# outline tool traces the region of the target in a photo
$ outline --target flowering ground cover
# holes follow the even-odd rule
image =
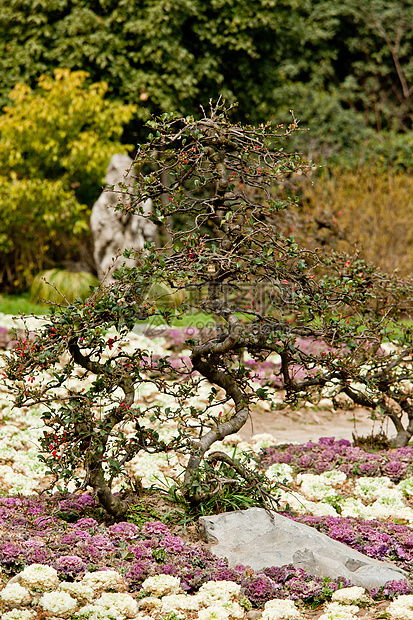
[[[50,495],[44,491],[53,483],[43,463],[37,459],[37,442],[44,430],[41,407],[13,409],[5,389],[0,387],[0,554],[1,576],[0,606],[4,620],[59,618],[170,620],[230,620],[237,618],[255,618],[259,612],[265,620],[315,618],[326,620],[384,617],[403,620],[413,618],[413,595],[408,581],[390,582],[383,589],[366,592],[341,579],[333,581],[315,577],[291,566],[266,568],[259,574],[244,566],[230,568],[201,542],[190,542],[184,530],[185,522],[176,523],[183,511],[167,515],[153,510],[152,514],[131,510],[127,521],[116,523],[107,521],[92,495],[69,486]],[[374,558],[391,561],[411,574],[413,554],[413,449],[409,447],[387,451],[368,452],[345,441],[325,438],[316,443],[277,445],[275,437],[260,435],[247,442],[236,436],[229,437],[218,448],[231,454],[250,453],[257,468],[264,471],[269,480],[281,484],[276,497],[280,511]],[[140,479],[147,495],[152,484],[167,488],[183,468],[179,458],[165,455],[143,455],[130,464],[129,476]],[[175,329],[165,333],[135,334],[130,346],[144,346],[159,356],[168,348],[176,364],[186,363],[183,330]],[[169,405],[168,398],[151,391],[150,384],[138,397],[165,407]],[[2,344],[9,347],[12,318],[2,317]],[[259,369],[259,383],[277,372],[277,359],[271,367]],[[167,436],[175,431],[171,425],[158,430]],[[125,481],[120,478],[116,483],[120,492]]]

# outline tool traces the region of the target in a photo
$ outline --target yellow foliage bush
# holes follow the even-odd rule
[[[55,70],[54,79],[46,76],[40,77],[36,90],[24,84],[18,84],[9,95],[12,104],[5,107],[0,118],[0,285],[8,291],[27,289],[35,273],[68,259],[78,259],[78,246],[89,230],[89,208],[100,193],[107,165],[112,155],[130,148],[120,142],[124,126],[136,111],[136,107],[106,100],[107,84],[101,83],[87,85],[88,73],[64,69]]]

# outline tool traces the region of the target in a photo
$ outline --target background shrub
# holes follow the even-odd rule
[[[86,73],[57,70],[53,78],[44,76],[39,79],[37,88],[33,90],[28,85],[18,84],[10,94],[12,104],[4,108],[4,114],[0,118],[0,211],[2,215],[0,225],[0,283],[6,291],[27,290],[34,273],[68,259],[88,259],[88,252],[81,249],[89,235],[89,208],[100,193],[106,168],[110,158],[116,152],[124,152],[127,147],[120,142],[124,123],[128,122],[135,110],[134,106],[105,101],[107,86],[104,82],[85,86]]]
[[[353,253],[356,247],[364,259],[375,263],[385,271],[390,272],[397,268],[404,277],[410,275],[413,270],[413,234],[411,226],[411,216],[413,208],[413,177],[406,172],[366,167],[356,171],[345,171],[337,169],[325,173],[313,183],[305,181],[294,189],[294,193],[299,195],[299,209],[295,222],[290,222],[294,235],[303,239],[307,245],[330,245],[336,249]],[[309,225],[309,229],[299,230],[304,221]]]

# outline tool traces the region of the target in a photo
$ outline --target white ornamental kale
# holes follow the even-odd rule
[[[392,620],[413,620],[413,595],[400,595],[397,599],[390,603],[386,610],[388,617]]]
[[[89,586],[80,582],[60,582],[60,590],[67,592],[81,603],[86,602],[91,602],[94,597],[94,590]]]
[[[293,481],[293,470],[291,466],[286,463],[274,463],[266,470],[265,475],[273,482],[285,482],[285,483]]]
[[[33,620],[35,615],[35,612],[28,610],[24,610],[14,609],[10,611],[2,614],[1,618],[3,619],[1,620]]]
[[[116,608],[106,609],[108,608],[98,605],[91,604],[81,608],[80,610],[73,615],[73,620],[123,620],[126,618],[120,614]]]
[[[95,592],[108,591],[117,591],[124,590],[126,586],[124,579],[120,573],[114,570],[108,570],[106,571],[98,571],[91,573],[86,573],[82,581],[83,585],[91,587]]]
[[[161,614],[167,614],[174,611],[198,611],[200,606],[200,601],[198,595],[190,596],[183,594],[175,594],[173,595],[167,595],[162,597],[162,601]]]
[[[57,591],[53,592],[45,592],[38,603],[47,611],[57,616],[64,616],[73,613],[78,607],[76,599],[72,598],[67,592],[61,591]]]
[[[337,493],[329,483],[326,483],[326,479],[319,475],[313,474],[298,474],[296,479],[297,483],[301,484],[301,492],[310,500],[321,500],[332,501],[337,497]]]
[[[335,591],[332,596],[332,601],[337,602],[342,604],[365,603],[371,601],[364,588],[357,586],[353,586],[351,587],[343,588]]]
[[[355,615],[359,611],[359,607],[355,605],[344,605],[340,603],[336,602],[331,602],[326,605],[324,613],[320,616],[319,620],[355,620]]]
[[[58,572],[52,567],[40,564],[32,564],[28,566],[19,574],[21,582],[31,590],[53,590],[57,588],[59,584]]]
[[[177,594],[182,592],[180,585],[180,579],[169,575],[162,574],[147,578],[142,584],[141,588],[142,592],[148,592],[156,596],[162,596],[172,594]]]
[[[355,483],[354,492],[356,496],[362,499],[372,500],[377,499],[382,496],[384,491],[393,487],[394,486],[391,480],[387,476],[377,477],[369,477],[365,476],[358,479]]]
[[[199,601],[205,604],[216,601],[227,602],[238,599],[240,594],[241,586],[231,581],[227,581],[210,581],[202,585],[198,592]]]
[[[96,602],[96,604],[109,609],[115,608],[119,613],[127,618],[134,618],[138,612],[138,605],[135,599],[127,593],[103,593],[100,598]]]
[[[294,601],[287,599],[288,600],[275,599],[269,601],[265,604],[264,611],[262,616],[262,620],[300,620],[302,616],[300,612],[296,607]]]
[[[397,486],[397,489],[401,491],[404,495],[411,496],[413,495],[413,477],[410,477],[403,480],[401,480]]]
[[[10,606],[23,605],[27,605],[31,603],[32,597],[29,591],[18,583],[11,583],[6,586],[0,593],[0,598],[6,605]]]
[[[206,608],[202,609],[198,612],[198,620],[228,620],[229,616],[228,611],[221,606],[217,604],[218,605],[213,605]]]

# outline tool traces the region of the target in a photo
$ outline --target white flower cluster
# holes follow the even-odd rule
[[[61,591],[68,592],[72,597],[76,598],[79,603],[87,602],[91,602],[95,595],[95,593],[92,587],[82,582],[61,582],[59,587]]]
[[[346,498],[341,504],[343,517],[360,517],[368,520],[372,520],[376,519],[385,520],[393,518],[402,519],[409,523],[413,523],[413,510],[406,505],[402,490],[394,486],[390,480],[390,485],[378,483],[377,489],[367,484],[363,487],[364,479],[359,479],[356,484],[358,487],[358,492],[364,499],[368,501],[369,497],[376,498],[371,504],[365,505],[361,499],[352,497]],[[366,494],[362,495],[361,489],[364,489]]]
[[[300,514],[311,514],[315,516],[337,516],[337,512],[334,507],[326,502],[313,502],[308,500],[301,494],[297,492],[290,492],[281,490],[279,495],[278,502],[281,508],[286,508],[288,505],[292,509]]]
[[[335,506],[340,505],[340,516],[345,517],[358,517],[368,520],[386,520],[394,518],[413,524],[413,510],[406,502],[406,497],[413,493],[413,477],[402,481],[397,486],[387,477],[361,477],[355,482],[347,479],[345,474],[339,470],[328,471],[319,475],[313,474],[298,474],[294,479],[292,471],[285,470],[291,475],[290,482],[300,487],[301,492],[293,491],[281,491],[278,500],[283,509],[288,505],[300,514],[311,514],[315,516],[339,516]],[[266,473],[271,479],[276,479],[279,464],[270,466]],[[354,496],[343,497],[340,493],[340,486],[346,483],[345,496],[353,488]]]
[[[388,617],[392,620],[413,620],[413,595],[400,595],[396,600],[392,601],[386,610]]]
[[[300,612],[295,605],[294,601],[287,599],[275,599],[265,603],[264,611],[262,616],[262,620],[299,620],[303,617]]]
[[[91,588],[96,593],[103,591],[120,591],[125,590],[125,583],[123,577],[116,570],[109,570],[105,571],[98,571],[91,573],[86,573],[83,578],[82,584]]]
[[[301,485],[301,492],[311,501],[319,501],[323,500],[328,501],[336,500],[337,493],[330,483],[326,482],[327,478],[323,475],[307,474],[298,474],[296,478],[297,483]]]
[[[48,592],[44,593],[39,602],[45,611],[49,612],[54,615],[63,617],[72,614],[77,608],[77,603],[76,599],[72,598],[69,593],[62,591],[55,591],[53,592]]]
[[[156,575],[145,580],[142,585],[142,591],[149,592],[153,595],[140,600],[140,609],[156,618],[163,618],[172,613],[176,618],[184,620],[187,616],[187,612],[197,612],[197,620],[242,620],[245,616],[245,610],[239,603],[241,589],[240,585],[230,581],[211,581],[202,585],[197,594],[193,595],[186,595],[182,593],[167,594],[172,591],[182,592],[179,586],[179,579],[166,575]]]
[[[335,591],[332,596],[332,601],[337,602],[343,604],[350,604],[365,603],[372,602],[370,598],[367,594],[364,588],[357,586],[353,586],[340,589]]]
[[[96,620],[124,620],[128,618],[137,618],[139,614],[138,609],[138,605],[133,597],[126,593],[104,593],[92,604],[88,604],[82,607],[74,614],[74,618],[86,618]]]
[[[8,616],[2,615],[10,620],[27,620],[31,618],[32,612],[28,610],[15,609],[25,605],[33,605],[38,601],[39,608],[53,617],[65,618],[70,616],[100,620],[106,620],[113,617],[114,620],[125,620],[129,618],[137,618],[139,613],[137,602],[131,595],[125,592],[126,584],[121,574],[114,570],[100,571],[85,574],[82,581],[69,583],[65,582],[60,583],[55,568],[38,564],[32,564],[25,568],[18,576],[19,582],[10,583],[0,591],[0,599],[7,607],[15,607]],[[169,579],[171,577],[162,575],[158,577]]]
[[[412,496],[413,494],[413,477],[412,477],[401,480],[397,486],[397,487],[402,493],[408,497]]]
[[[240,585],[230,581],[209,581],[201,586],[197,594],[198,599],[202,604],[207,605],[215,601],[228,602],[237,600],[240,594],[241,587]]]
[[[198,613],[198,620],[228,620],[229,614],[227,610],[223,606],[219,605],[213,605],[200,610]]]
[[[35,614],[32,610],[27,610],[13,609],[12,611],[6,612],[2,614],[2,620],[33,620]]]
[[[38,489],[44,478],[46,467],[37,459],[38,451],[36,442],[42,434],[40,418],[40,409],[34,407],[30,408],[12,409],[10,403],[1,402],[2,414],[13,416],[13,425],[3,425],[0,431],[0,457],[11,465],[0,465],[0,488],[7,493],[29,495]]]
[[[318,620],[354,620],[355,616],[359,611],[359,607],[355,605],[344,605],[338,602],[332,602],[325,605],[324,612]]]
[[[161,574],[151,577],[147,578],[142,584],[141,588],[143,592],[148,592],[155,596],[161,596],[181,593],[182,591],[180,587],[180,579],[169,575]]]
[[[30,604],[32,597],[28,589],[22,586],[18,583],[9,583],[0,593],[0,598],[7,606],[26,605]]]
[[[127,618],[134,618],[138,612],[138,605],[134,598],[127,593],[112,593],[104,592],[96,602],[96,604],[101,606],[109,610],[113,608],[118,612],[118,617],[121,615]]]
[[[162,615],[166,615],[172,612],[185,611],[198,611],[200,604],[199,598],[195,595],[196,596],[189,596],[185,594],[173,594],[169,595],[163,596],[161,601],[160,610]]]
[[[40,564],[31,564],[24,569],[19,575],[20,580],[22,584],[31,590],[39,590],[43,591],[56,589],[59,585],[59,580],[57,571],[52,567]]]
[[[357,479],[354,486],[354,494],[362,499],[370,500],[379,499],[387,489],[390,489],[393,485],[392,481],[387,476],[369,477],[365,476]]]
[[[99,605],[90,604],[81,608],[81,609],[72,616],[76,620],[123,620],[124,616],[119,616],[119,614],[115,607],[108,609]]]
[[[286,483],[293,481],[293,470],[291,466],[285,463],[277,463],[272,465],[267,469],[265,473],[268,478],[273,482],[277,482]]]
[[[250,443],[252,451],[256,454],[260,453],[261,449],[266,448],[272,446],[276,443],[276,439],[272,434],[268,433],[259,434],[253,435],[249,443]]]

